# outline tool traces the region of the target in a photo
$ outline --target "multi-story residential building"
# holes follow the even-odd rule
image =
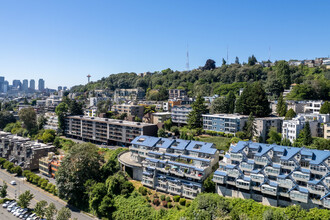
[[[133,117],[137,116],[141,119],[144,115],[144,106],[140,105],[132,105],[126,104],[122,104],[120,105],[113,105],[112,107],[112,111],[117,112],[115,113],[121,114],[126,113],[128,117],[129,116],[133,116]]]
[[[188,118],[188,114],[192,111],[192,107],[189,105],[180,105],[178,106],[173,106],[171,110],[171,118],[173,123],[182,124],[188,124],[187,120]]]
[[[43,128],[46,129],[51,129],[57,131],[58,127],[58,116],[53,112],[47,112],[45,115],[45,116],[47,119],[46,123]]]
[[[324,125],[324,129],[323,133],[324,131],[324,136],[322,136],[326,139],[330,139],[330,123],[325,123]]]
[[[304,107],[304,113],[320,114],[318,113],[320,113],[320,109],[324,102],[322,101],[316,101],[310,100],[312,101],[306,101]]]
[[[9,133],[4,132],[0,132],[0,157],[6,158],[6,159],[15,164],[22,167],[23,169],[34,170],[39,169],[39,158],[46,156],[48,152],[52,152],[55,150],[55,146],[36,142],[29,140],[31,139],[12,135]]]
[[[330,208],[330,151],[325,151],[274,145],[240,141],[236,145],[232,145],[222,161],[219,162],[219,169],[214,173],[213,180],[216,184],[216,190],[219,195],[243,198],[248,199],[253,199],[266,205],[279,206],[288,206],[294,204],[298,204],[304,208],[321,207]]]
[[[270,129],[271,128],[275,128],[277,132],[281,133],[282,131],[282,126],[283,118],[277,117],[267,117],[263,118],[256,118],[255,121],[256,129],[255,136],[261,137],[264,142],[265,142],[269,133]]]
[[[208,130],[220,132],[230,133],[234,134],[239,131],[243,131],[242,130],[248,118],[247,116],[235,114],[204,114],[203,117],[203,128],[204,130]]]
[[[288,111],[290,109],[295,110],[293,111],[297,114],[300,113],[304,113],[304,109],[305,103],[301,101],[295,101],[290,100],[286,101]]]
[[[38,89],[41,93],[42,92],[45,90],[45,81],[43,79],[39,79],[38,84]]]
[[[91,107],[84,109],[84,115],[90,117],[96,117],[97,115],[98,108],[94,106],[92,107]]]
[[[138,88],[134,89],[116,89],[114,93],[114,101],[118,103],[119,102],[123,101],[132,100],[130,101],[140,100],[144,99],[145,95],[145,91],[141,88]]]
[[[177,89],[169,89],[169,99],[175,99],[187,96],[187,94],[185,90]]]
[[[291,120],[284,120],[282,126],[282,138],[284,138],[289,139],[292,144],[296,138],[297,139],[301,130],[303,129],[307,121],[309,122],[311,133],[313,137],[323,137],[323,128],[322,124],[330,122],[329,115],[323,114],[298,114],[297,117],[296,117]]]
[[[171,119],[171,112],[154,112],[156,113],[152,113],[151,119],[152,117],[151,121],[153,124],[164,123],[166,120]]]
[[[147,186],[160,191],[189,198],[195,198],[197,194],[203,191],[203,182],[212,171],[212,167],[218,162],[219,154],[213,143],[209,143],[176,139],[160,138],[144,136],[139,136],[133,140],[130,147],[130,151],[120,155],[118,159],[123,169],[134,177],[141,181],[144,186]]]
[[[39,159],[39,169],[40,173],[46,176],[50,177],[55,178],[56,172],[57,172],[62,160],[64,156],[65,155],[55,155],[55,153],[51,152],[52,153],[48,153],[48,155]]]
[[[156,136],[158,131],[157,125],[144,123],[112,119],[94,117],[78,116],[67,116],[65,122],[65,135],[69,137],[80,139],[88,141],[95,143],[103,143],[121,145],[119,146],[130,144],[131,141],[138,136],[145,135]]]

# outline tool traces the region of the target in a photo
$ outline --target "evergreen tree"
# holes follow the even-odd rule
[[[227,101],[228,109],[228,113],[234,113],[235,109],[235,107],[236,97],[233,91],[230,91],[227,96],[226,103]]]
[[[204,104],[204,102],[203,98],[199,95],[194,103],[192,103],[192,110],[188,115],[188,127],[191,129],[201,128],[203,127],[202,114],[204,114],[207,112],[207,108]]]
[[[320,110],[320,114],[330,114],[330,104],[327,100],[321,107]]]
[[[310,126],[309,122],[306,122],[304,129],[303,127],[304,132],[303,135],[304,133],[303,138],[303,144],[306,145],[310,145],[312,142],[313,141],[311,133]]]
[[[239,62],[239,58],[236,56],[235,60],[235,64],[241,64]]]
[[[216,66],[215,65],[216,62],[214,60],[210,59],[208,59],[205,64],[203,68],[201,69],[206,70],[210,70],[215,69]]]
[[[213,114],[224,113],[228,113],[229,110],[227,104],[227,98],[225,97],[219,97],[217,98],[212,102],[211,107],[211,111]]]
[[[222,60],[222,66],[226,65],[226,61],[223,57]]]
[[[263,88],[261,82],[254,82],[256,83],[249,84],[245,87],[243,91],[241,96],[239,98],[236,103],[236,112],[241,114],[248,115],[251,113],[255,116],[260,117],[268,116],[271,112],[271,111],[268,99],[264,89]]]
[[[296,114],[294,110],[293,109],[289,109],[285,115],[285,120],[290,120],[296,116]]]
[[[291,83],[290,69],[289,65],[286,61],[282,60],[277,62],[276,63],[275,67],[277,79],[279,79],[282,84],[284,88],[289,88]]]
[[[253,54],[252,56],[248,58],[248,65],[251,66],[255,65],[257,62],[257,60],[255,56]]]
[[[255,119],[252,113],[253,112],[251,112],[245,126],[245,130],[247,137],[251,140],[253,138],[257,131],[255,121]]]
[[[281,142],[281,134],[277,132],[276,128],[272,127],[270,130],[268,136],[270,137],[267,139],[267,143],[272,144],[277,143],[275,144],[280,144]]]
[[[277,107],[276,105],[276,110],[277,114],[281,117],[285,116],[287,111],[287,107],[285,102],[283,98],[283,94],[281,94],[278,100]]]

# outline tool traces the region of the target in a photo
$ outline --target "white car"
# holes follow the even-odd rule
[[[37,217],[35,213],[31,214],[27,219],[28,220],[33,220],[34,217]]]
[[[21,207],[15,206],[11,209],[11,211],[9,212],[14,213]]]
[[[22,213],[24,209],[22,208],[18,209],[12,214],[17,217],[18,216]]]
[[[18,217],[20,218],[23,218],[24,216],[27,212],[27,210],[23,210],[23,213],[22,211]]]
[[[14,180],[9,183],[12,185],[16,185],[16,181]]]
[[[3,208],[7,208],[10,204],[11,203],[13,202],[11,201],[6,201],[2,206]]]

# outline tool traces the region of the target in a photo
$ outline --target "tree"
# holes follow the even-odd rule
[[[173,120],[169,119],[165,121],[164,124],[164,128],[169,131],[171,129],[172,125],[172,121]]]
[[[29,108],[24,108],[19,111],[19,116],[20,120],[24,123],[24,125],[26,128],[30,133],[35,131],[37,128],[37,120],[36,113],[32,107],[27,107]]]
[[[228,106],[228,113],[234,113],[235,109],[236,97],[233,91],[232,90],[228,93],[226,101]]]
[[[283,140],[282,138],[280,145],[285,146],[291,146],[291,143],[289,139],[285,138]]]
[[[257,62],[257,60],[255,56],[253,54],[252,56],[248,58],[248,65],[251,66],[255,65]]]
[[[0,189],[0,196],[1,198],[5,198],[7,195],[7,190],[8,186],[6,182],[4,181],[3,180],[3,184]]]
[[[213,174],[210,175],[210,176],[205,179],[203,185],[205,193],[206,192],[210,192],[210,193],[214,192],[216,184],[214,184],[216,183],[212,181],[213,177]]]
[[[55,207],[54,203],[50,203],[48,207],[45,210],[45,216],[46,220],[53,220],[54,218],[54,214],[55,216],[57,212],[56,205]]]
[[[0,129],[6,128],[5,127],[6,125],[10,123],[15,123],[16,121],[16,120],[13,114],[7,111],[0,111]]]
[[[327,100],[321,107],[320,110],[320,114],[330,114],[330,104]]]
[[[43,218],[45,214],[46,210],[47,202],[48,201],[42,200],[38,202],[37,203],[35,207],[34,212],[41,218]]]
[[[98,206],[98,210],[101,216],[104,216],[108,218],[109,219],[111,219],[112,213],[115,208],[114,207],[114,202],[112,198],[106,195],[107,196],[103,197],[102,201],[99,207]]]
[[[282,60],[281,61],[277,61],[275,65],[275,70],[277,78],[282,84],[285,89],[289,88],[291,83],[290,70],[289,64],[286,61]]]
[[[90,209],[94,211],[98,216],[100,216],[99,207],[103,199],[107,194],[107,189],[104,183],[96,183],[90,188],[92,189],[90,194],[89,197],[89,205]]]
[[[215,64],[216,62],[214,60],[210,59],[208,59],[205,64],[203,68],[201,69],[206,70],[211,70],[216,68]]]
[[[278,98],[283,91],[284,89],[282,84],[278,78],[277,77],[275,73],[271,72],[270,72],[267,77],[267,79],[265,85],[265,90],[270,97],[274,99]]]
[[[303,129],[304,132],[302,133],[304,134],[303,137],[303,144],[308,146],[309,145],[311,144],[313,140],[312,137],[310,127],[310,123],[307,121],[305,124],[304,128]]]
[[[280,144],[281,142],[281,134],[277,132],[276,128],[272,127],[271,126],[268,136],[269,138],[267,139],[267,143],[272,144],[277,143],[275,144]]]
[[[41,130],[46,123],[47,123],[47,118],[43,115],[45,114],[40,114],[42,115],[38,116],[37,121],[37,125],[39,130]]]
[[[44,143],[49,143],[54,141],[56,135],[54,130],[50,129],[46,129],[43,134],[41,138],[42,139]]]
[[[285,120],[290,120],[296,116],[296,114],[294,110],[293,109],[289,109],[285,115]]]
[[[56,180],[58,191],[60,198],[64,198],[69,200],[68,202],[73,205],[80,206],[87,202],[87,198],[83,197],[85,190],[84,183],[89,179],[94,179],[96,180],[101,177],[99,176],[100,164],[102,158],[98,152],[98,148],[94,145],[90,143],[83,143],[81,144],[77,144],[71,147],[67,155],[63,159],[61,165],[57,171]]]
[[[239,59],[236,55],[235,62],[235,64],[240,64]]]
[[[192,106],[192,110],[188,115],[188,127],[191,129],[201,128],[203,127],[202,114],[204,114],[207,112],[207,108],[204,104],[204,100],[203,99],[201,96],[198,96],[196,100],[191,106]]]
[[[236,107],[235,111],[238,113],[245,115],[250,115],[251,112],[254,116],[261,117],[268,116],[271,112],[271,111],[268,99],[264,89],[263,88],[261,82],[254,82],[256,83],[249,84],[245,87],[241,95],[238,99],[236,103]]]
[[[176,126],[172,126],[171,128],[171,132],[175,134],[173,135],[179,135],[180,133],[179,128]]]
[[[222,66],[226,65],[226,61],[223,57],[222,60]]]
[[[285,102],[283,98],[283,94],[281,94],[278,100],[278,102],[276,106],[276,110],[277,114],[281,117],[285,116],[287,111],[287,107]]]
[[[162,129],[158,129],[157,135],[159,136],[157,137],[166,137],[166,133],[164,129],[160,128]]]
[[[251,112],[245,126],[245,130],[246,134],[249,139],[252,139],[256,133],[257,132],[255,123],[255,119],[252,113],[253,112]]]
[[[17,204],[21,207],[23,208],[27,208],[29,205],[31,201],[34,197],[33,193],[32,195],[31,192],[28,190],[26,191],[19,196]]]
[[[229,109],[227,105],[228,104],[227,102],[227,98],[225,97],[219,97],[217,98],[212,102],[211,107],[211,113],[215,114],[222,113],[228,113]]]
[[[71,213],[70,209],[66,207],[62,207],[58,212],[56,219],[57,220],[69,220],[71,217]]]
[[[68,109],[68,105],[65,103],[63,102],[61,103],[56,107],[55,112],[58,117],[59,128],[63,131],[65,130],[65,116],[67,115]]]
[[[74,100],[70,102],[69,111],[70,109],[70,114],[73,115],[84,115],[83,108],[83,104],[80,102],[76,102],[78,101]]]

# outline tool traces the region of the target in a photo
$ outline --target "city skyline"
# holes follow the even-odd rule
[[[0,10],[0,24],[4,30],[0,38],[0,75],[4,76],[10,81],[17,78],[24,79],[32,75],[36,78],[43,78],[48,82],[47,87],[56,89],[60,85],[72,86],[87,83],[87,74],[91,75],[92,82],[112,74],[122,72],[135,72],[160,71],[167,68],[175,70],[185,70],[187,49],[188,46],[190,70],[204,65],[207,59],[214,59],[220,66],[222,58],[227,59],[227,51],[229,64],[234,61],[237,55],[242,63],[253,54],[260,60],[314,59],[316,57],[328,57],[330,46],[329,39],[330,31],[324,27],[325,21],[329,20],[328,7],[330,2],[312,3],[305,1],[275,2],[215,1],[203,2],[173,1],[159,2],[147,1],[143,4],[132,1],[123,2],[101,1],[91,3],[87,1],[79,1],[79,8],[76,1],[69,2],[65,1],[47,2],[40,1],[15,3],[0,0],[2,6]],[[314,34],[321,30],[323,34]]]

